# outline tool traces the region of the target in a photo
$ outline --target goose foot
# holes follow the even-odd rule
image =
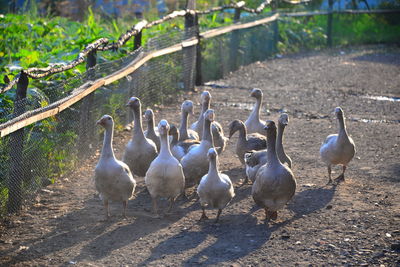
[[[335,180],[336,184],[338,184],[345,181],[344,174],[342,174],[338,176]]]
[[[203,206],[202,209],[202,215],[200,219],[198,220],[200,221],[204,220],[208,220],[209,219],[205,212],[205,208]]]
[[[247,176],[246,177],[243,182],[239,187],[241,187],[245,185],[249,184],[249,180]]]
[[[332,179],[329,179],[326,185],[328,185],[332,184],[333,180],[332,182]]]
[[[271,220],[276,220],[277,218],[277,211],[268,211],[265,207],[265,210],[264,208],[266,217],[265,219],[266,221]]]

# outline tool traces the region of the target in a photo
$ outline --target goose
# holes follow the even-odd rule
[[[244,182],[244,184],[248,182],[249,179],[252,183],[254,183],[258,169],[262,166],[267,162],[267,150],[265,149],[263,150],[258,150],[260,151],[253,150],[246,153],[245,153],[244,157],[246,168],[246,178]]]
[[[282,113],[279,118],[278,121],[278,131],[276,143],[276,149],[278,157],[282,164],[287,164],[288,168],[292,168],[292,161],[290,157],[285,153],[283,146],[283,133],[285,128],[288,124],[289,120],[289,117],[287,113]]]
[[[188,153],[181,159],[181,162],[185,176],[186,180],[186,187],[189,187],[198,184],[202,176],[206,174],[208,170],[208,163],[207,154],[209,149],[213,147],[213,144],[211,128],[211,124],[214,120],[215,115],[213,109],[209,109],[204,112],[204,129],[202,137],[200,144],[190,149]]]
[[[181,141],[179,141],[179,136],[180,134],[178,129],[173,125],[171,125],[169,132],[169,135],[173,136],[172,137],[172,139],[170,143],[171,151],[172,155],[180,161],[183,156],[187,154],[190,149],[200,144],[199,140],[188,139]]]
[[[156,145],[158,152],[160,149],[160,139],[158,131],[155,130],[154,113],[152,109],[147,109],[144,114],[144,117],[147,122],[147,130],[145,131],[144,132],[145,137],[152,140]]]
[[[255,88],[251,91],[250,96],[255,98],[256,102],[253,109],[248,118],[245,122],[245,124],[247,128],[248,133],[258,133],[263,134],[264,130],[264,124],[260,119],[260,110],[262,105],[263,97],[263,93],[260,89],[256,88]]]
[[[191,129],[195,130],[199,135],[200,139],[202,138],[204,117],[203,115],[206,110],[210,109],[210,107],[211,95],[209,91],[204,91],[201,95],[201,97],[202,109],[197,122],[196,122],[191,125]],[[218,122],[214,121],[212,124],[212,128],[213,140],[215,147],[217,147],[217,151],[220,155],[224,150],[229,139],[224,136],[223,128],[222,127]]]
[[[209,162],[209,166],[208,173],[202,177],[197,189],[197,193],[199,197],[202,210],[202,216],[199,220],[208,219],[205,212],[205,207],[217,208],[218,212],[215,223],[217,223],[223,208],[227,206],[234,196],[235,195],[233,185],[228,175],[219,172],[218,165],[219,165],[218,158],[218,154],[215,148],[210,148],[207,155]]]
[[[252,186],[252,196],[256,204],[265,209],[266,220],[270,219],[275,220],[277,217],[277,211],[283,208],[286,203],[293,197],[296,189],[296,181],[290,168],[280,162],[276,152],[276,138],[277,130],[274,121],[268,121],[265,127],[267,131],[268,150],[267,151],[267,163],[260,167],[256,175],[256,178]]]
[[[342,108],[336,106],[335,110],[335,114],[339,122],[339,134],[332,134],[328,136],[320,148],[320,154],[322,161],[326,163],[328,170],[328,184],[332,183],[331,174],[331,166],[340,164],[342,167],[342,173],[336,179],[337,183],[338,182],[344,181],[344,174],[347,166],[354,156],[356,151],[354,142],[352,138],[348,134],[346,128],[344,114]]]
[[[110,218],[109,205],[109,200],[114,201],[121,201],[123,204],[123,215],[126,219],[126,209],[128,201],[132,196],[136,186],[136,182],[128,166],[123,162],[115,158],[112,145],[113,138],[114,122],[111,116],[105,114],[101,119],[97,121],[97,124],[105,128],[104,140],[100,158],[95,168],[95,179],[94,177],[95,186],[101,197],[106,211],[106,218]]]
[[[229,139],[239,130],[239,137],[237,141],[236,148],[236,153],[238,156],[241,163],[245,166],[245,160],[244,156],[246,152],[253,150],[259,150],[266,149],[267,144],[266,137],[260,134],[256,133],[251,134],[247,134],[247,130],[245,124],[240,120],[233,120],[229,125]]]
[[[189,100],[185,100],[182,104],[181,109],[181,121],[179,131],[180,134],[179,141],[182,141],[187,139],[200,140],[199,135],[196,131],[192,129],[188,129],[188,118],[189,114],[193,114],[193,102]]]
[[[144,177],[151,163],[157,155],[157,148],[155,144],[152,140],[145,137],[142,127],[142,123],[141,104],[139,98],[135,97],[131,97],[127,104],[133,111],[134,115],[134,120],[133,135],[131,139],[126,146],[123,157],[123,161],[128,165],[133,174]]]
[[[168,134],[170,127],[167,120],[161,120],[158,125],[158,129],[160,134],[161,144],[161,149],[159,155],[152,161],[150,166],[146,173],[145,182],[147,188],[152,198],[153,210],[154,214],[158,217],[157,204],[157,198],[162,197],[169,199],[170,203],[167,213],[170,212],[177,196],[183,192],[185,185],[185,180],[182,166],[176,158],[171,154],[170,147],[168,140]]]

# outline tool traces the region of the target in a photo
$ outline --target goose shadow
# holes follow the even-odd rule
[[[327,206],[327,204],[331,202],[335,194],[337,185],[335,184],[329,187],[312,187],[296,193],[293,199],[287,204],[287,208],[295,213],[294,217],[293,219],[315,212]]]
[[[266,224],[262,223],[257,224],[257,218],[248,214],[231,215],[227,214],[222,217],[219,224],[212,223],[212,221],[199,222],[200,227],[195,230],[189,229],[184,230],[162,242],[152,250],[152,254],[145,260],[138,265],[145,266],[150,265],[154,262],[169,255],[181,255],[193,249],[205,247],[183,261],[175,262],[174,264],[186,266],[201,265],[212,265],[236,260],[253,252],[265,244],[270,239],[271,233],[281,227],[279,224],[271,227]]]

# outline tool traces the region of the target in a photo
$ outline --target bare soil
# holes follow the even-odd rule
[[[295,196],[279,214],[277,222],[264,222],[264,211],[256,207],[251,195],[251,185],[242,185],[244,171],[234,152],[237,135],[231,139],[228,148],[220,157],[220,169],[230,176],[235,185],[236,196],[228,207],[224,209],[218,224],[213,223],[217,211],[208,211],[210,221],[200,222],[201,210],[197,200],[178,200],[172,214],[159,219],[150,218],[148,210],[152,204],[142,178],[137,178],[138,186],[134,198],[128,203],[128,219],[121,218],[122,204],[114,203],[111,207],[112,219],[103,222],[104,210],[93,186],[92,177],[99,153],[82,163],[81,167],[67,177],[62,177],[55,183],[42,191],[33,205],[12,218],[0,235],[0,266],[62,266],[66,265],[89,266],[189,266],[194,265],[239,266],[313,265],[400,266],[400,164],[399,160],[400,128],[400,48],[384,46],[364,46],[298,54],[255,63],[241,68],[224,79],[197,89],[210,91],[212,95],[212,106],[216,111],[216,119],[227,129],[228,123],[234,119],[246,120],[254,101],[249,96],[250,89],[257,87],[264,91],[263,119],[277,119],[280,112],[287,111],[291,119],[286,129],[284,143],[286,151],[293,161],[293,170],[298,184]],[[319,157],[319,147],[327,135],[337,132],[338,126],[332,112],[336,106],[342,106],[347,118],[347,127],[356,144],[357,152],[346,173],[346,181],[338,185],[327,185],[327,170]],[[178,112],[181,100],[188,98],[199,104],[199,93],[185,95],[174,104],[162,107],[156,112],[156,119],[166,118],[173,123],[179,123]],[[125,145],[130,137],[130,132],[116,132],[114,144],[117,156],[121,157]],[[370,99],[366,96],[398,97],[396,101]],[[340,174],[341,168],[336,166],[334,176]],[[196,106],[196,119],[200,108]]]

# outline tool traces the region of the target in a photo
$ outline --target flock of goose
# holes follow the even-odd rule
[[[233,185],[229,177],[219,171],[219,155],[225,150],[228,139],[224,134],[222,126],[215,119],[215,112],[210,107],[211,94],[207,91],[201,93],[202,109],[198,120],[188,128],[189,114],[193,114],[193,103],[189,99],[183,102],[181,108],[181,120],[179,129],[164,119],[159,122],[157,129],[155,129],[154,114],[151,108],[145,111],[144,116],[147,123],[147,130],[143,132],[141,102],[137,97],[131,97],[126,105],[132,109],[134,116],[133,136],[126,146],[121,162],[115,157],[112,146],[114,124],[112,116],[105,115],[96,123],[105,128],[104,140],[100,158],[95,168],[95,185],[104,203],[107,219],[109,215],[109,201],[123,202],[123,216],[126,216],[127,201],[133,196],[136,185],[134,175],[144,177],[146,186],[151,197],[154,216],[160,217],[157,203],[160,198],[169,199],[169,207],[165,214],[170,212],[177,197],[185,195],[185,188],[197,186],[197,192],[202,210],[201,220],[207,218],[205,207],[218,209],[217,222],[224,207],[231,201],[235,194]],[[274,121],[269,120],[264,123],[260,120],[260,111],[262,104],[263,92],[259,89],[253,89],[250,96],[256,98],[256,103],[251,113],[246,121],[234,120],[229,124],[229,139],[238,131],[239,135],[236,147],[236,153],[246,170],[246,182],[252,180],[252,196],[256,204],[265,210],[266,220],[277,218],[277,211],[283,208],[296,192],[296,180],[291,170],[293,160],[284,152],[283,141],[283,132],[290,119],[286,113],[281,114],[277,127]],[[343,110],[337,106],[335,113],[339,123],[339,134],[330,134],[320,148],[320,156],[327,166],[329,179],[328,183],[332,183],[331,174],[331,165],[343,165],[343,172],[335,181],[343,181],[346,167],[355,154],[355,146],[353,140],[347,135]]]

